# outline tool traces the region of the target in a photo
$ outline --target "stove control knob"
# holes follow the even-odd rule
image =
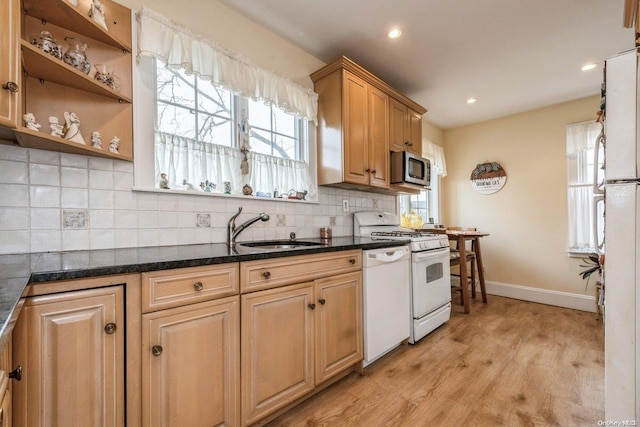
[[[448,246],[448,240],[441,240],[440,242],[440,246],[441,244],[443,248],[444,247]]]
[[[420,244],[420,248],[422,249],[426,249],[427,244],[425,243],[427,242],[421,242]]]

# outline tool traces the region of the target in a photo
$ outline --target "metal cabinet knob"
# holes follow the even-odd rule
[[[268,271],[266,271],[262,273],[262,275],[265,279],[269,279],[271,275],[272,274]]]
[[[153,347],[152,345],[151,351],[154,357],[155,355],[156,357],[161,355],[163,351],[163,347],[159,345],[154,345]]]
[[[105,325],[104,329],[105,333],[109,334],[110,335],[116,332],[117,327],[115,323],[109,323]]]
[[[310,303],[309,305],[308,303],[308,307],[313,310],[315,309],[316,305],[314,303]]]
[[[356,263],[356,259],[352,258],[350,260],[349,258],[349,263],[353,265]]]
[[[326,299],[322,298],[320,298],[319,301],[320,304],[324,305],[326,303]]]
[[[197,282],[193,284],[195,291],[201,291],[203,288],[203,283],[201,282]]]
[[[19,86],[14,82],[10,81],[2,85],[2,88],[9,91],[14,93],[18,92],[19,88]]]
[[[8,377],[17,381],[21,381],[22,379],[22,368],[20,364],[19,366],[14,369],[13,371],[9,372]]]
[[[376,171],[374,168],[372,171],[371,169],[371,174],[375,174],[376,172]]]
[[[366,171],[365,172],[369,173],[370,171],[370,169],[368,168],[364,170]]]

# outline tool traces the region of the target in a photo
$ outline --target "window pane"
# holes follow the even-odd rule
[[[158,128],[160,131],[184,137],[195,138],[195,116],[190,109],[183,108],[165,104],[158,103]]]
[[[248,100],[248,111],[247,115],[250,125],[254,127],[267,130],[271,130],[271,108],[270,106],[258,101]]]
[[[296,139],[282,136],[276,136],[276,141],[273,148],[273,155],[279,157],[290,159],[295,159],[295,151]]]
[[[197,139],[201,141],[213,143],[225,146],[233,146],[232,122],[228,119],[223,118],[203,113],[198,113],[198,121],[199,131]]]
[[[219,115],[229,119],[231,118],[232,104],[232,94],[228,91],[214,86],[209,82],[198,79],[198,102],[199,110],[201,111]]]
[[[271,140],[271,133],[266,131],[251,128],[251,134],[249,144],[252,148],[251,147],[252,151],[264,154],[272,155]]]
[[[193,76],[187,76],[180,72],[169,70],[159,65],[157,71],[158,75],[157,82],[157,86],[158,100],[181,105],[187,106],[191,108],[195,108],[195,101],[194,80]]]
[[[277,133],[285,135],[291,137],[295,135],[295,124],[296,120],[295,117],[277,108],[273,108],[274,122],[274,128],[273,130]]]

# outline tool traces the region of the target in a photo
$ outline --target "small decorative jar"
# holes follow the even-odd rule
[[[52,35],[47,31],[41,31],[40,33],[35,35],[31,36],[30,41],[32,45],[36,46],[41,49],[46,53],[55,57],[58,59],[62,59],[62,48]]]
[[[70,46],[63,56],[63,61],[86,74],[89,74],[91,68],[91,64],[87,57],[85,52],[88,47],[88,45],[80,39],[71,37],[67,37],[66,40]]]

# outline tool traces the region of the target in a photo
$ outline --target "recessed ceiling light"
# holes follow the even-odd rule
[[[396,28],[392,28],[387,34],[389,38],[394,39],[398,38],[400,37],[402,33],[400,29]]]
[[[597,67],[597,64],[595,63],[588,63],[590,64],[586,64],[580,69],[583,71],[588,71],[593,69]]]
[[[477,102],[477,98],[473,97],[469,98],[468,98],[466,102],[468,103],[466,104],[473,104]]]

